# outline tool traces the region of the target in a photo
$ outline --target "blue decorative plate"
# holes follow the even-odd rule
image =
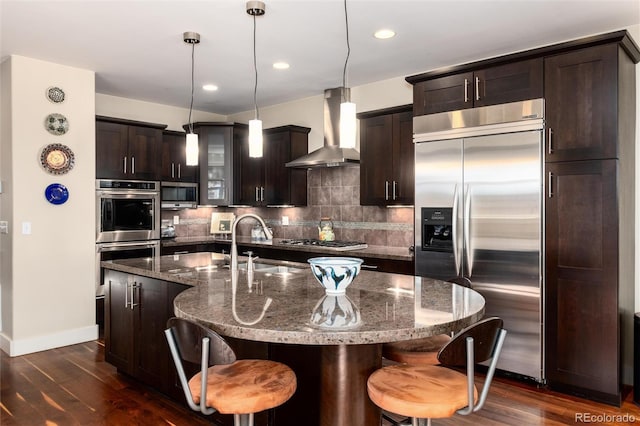
[[[59,205],[64,203],[68,200],[69,194],[68,190],[64,185],[57,183],[53,183],[48,186],[45,190],[45,196],[48,201],[53,204]]]

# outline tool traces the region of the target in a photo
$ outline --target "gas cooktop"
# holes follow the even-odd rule
[[[341,251],[364,249],[368,247],[367,243],[355,241],[339,241],[341,240],[328,241],[316,239],[290,239],[288,240],[282,240],[281,243],[286,245],[307,246],[315,246],[332,249],[332,250]]]

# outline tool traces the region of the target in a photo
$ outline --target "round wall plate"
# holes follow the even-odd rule
[[[42,151],[40,157],[40,161],[43,168],[48,172],[52,174],[59,175],[64,174],[71,170],[74,166],[75,162],[74,154],[68,146],[56,143],[47,145]]]
[[[48,88],[47,87],[46,93],[47,99],[54,103],[62,103],[65,99],[65,93],[62,89],[58,87],[53,86]]]
[[[52,113],[47,116],[44,123],[45,127],[49,133],[56,135],[64,135],[69,129],[69,124],[67,119],[64,115],[56,113]]]
[[[53,183],[48,186],[45,190],[45,198],[52,204],[59,205],[64,203],[68,200],[69,194],[68,190],[64,185],[57,183]]]

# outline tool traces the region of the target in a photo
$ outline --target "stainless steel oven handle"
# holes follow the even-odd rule
[[[151,243],[129,242],[120,242],[116,243],[99,243],[97,246],[97,253],[116,251],[125,249],[138,248],[143,249],[148,248],[152,248],[157,247],[157,243]]]
[[[98,197],[119,197],[128,198],[131,196],[143,196],[147,198],[150,198],[159,196],[159,191],[146,191],[132,190],[126,189],[128,190],[98,190],[96,193]]]

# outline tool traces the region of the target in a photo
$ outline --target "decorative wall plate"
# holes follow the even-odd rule
[[[59,175],[64,174],[71,170],[74,166],[75,162],[74,154],[68,146],[56,143],[47,145],[42,151],[40,157],[40,161],[43,168],[48,172],[52,174]]]
[[[45,196],[48,201],[53,204],[57,205],[65,203],[68,199],[69,193],[67,189],[64,185],[57,183],[53,183],[48,186],[45,190]]]
[[[63,114],[52,113],[47,116],[45,120],[45,127],[51,134],[58,135],[62,135],[66,133],[69,128],[69,124],[67,119]]]
[[[65,93],[62,89],[58,87],[53,86],[48,88],[47,87],[46,95],[49,100],[54,103],[62,103],[65,99]]]

